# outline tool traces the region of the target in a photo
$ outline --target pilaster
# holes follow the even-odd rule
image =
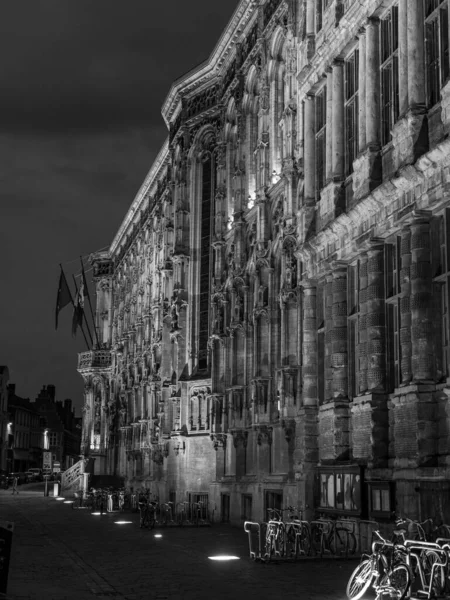
[[[317,312],[316,303],[316,286],[312,283],[304,281],[302,284],[303,290],[303,332],[302,355],[303,359],[302,374],[303,406],[316,406],[318,397],[317,376],[317,321],[316,316]]]

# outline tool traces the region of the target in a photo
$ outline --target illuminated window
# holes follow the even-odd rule
[[[369,482],[369,518],[389,518],[394,507],[394,484],[391,482]]]
[[[320,510],[326,512],[334,512],[360,514],[362,508],[361,499],[362,473],[359,466],[349,467],[333,467],[323,467],[319,469],[320,501]]]

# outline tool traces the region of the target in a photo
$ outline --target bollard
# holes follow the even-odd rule
[[[53,493],[54,497],[58,497],[59,495],[59,484],[58,482],[54,482],[54,489]]]
[[[45,476],[45,481],[44,496],[49,496],[48,481],[48,476]]]

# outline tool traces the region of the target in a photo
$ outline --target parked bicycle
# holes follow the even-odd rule
[[[355,522],[348,520],[319,519],[310,522],[311,533],[311,545],[315,554],[322,556],[325,554],[330,554],[340,556],[345,556],[354,555],[356,551],[357,545],[356,537],[354,531]]]
[[[412,574],[409,564],[409,551],[407,547],[398,543],[391,542],[382,537],[379,531],[374,531],[378,539],[373,542],[371,555],[363,555],[361,562],[352,573],[348,582],[346,592],[349,600],[359,600],[371,586],[376,590],[385,588],[395,589],[398,600],[404,600],[411,586]]]

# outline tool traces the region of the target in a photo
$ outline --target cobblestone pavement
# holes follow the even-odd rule
[[[309,560],[299,563],[265,564],[249,560],[247,538],[243,529],[220,525],[209,528],[169,528],[151,531],[138,529],[138,514],[129,513],[94,516],[87,510],[73,510],[71,505],[44,496],[42,491],[27,491],[23,485],[18,496],[14,496],[8,491],[0,491],[0,519],[13,521],[15,525],[7,598],[13,600],[82,600],[114,598],[121,600],[226,600],[237,598],[253,599],[346,600],[345,588],[350,574],[357,564],[355,560]],[[217,562],[207,558],[220,553],[235,554],[240,560]],[[121,525],[114,523],[120,520],[132,522]],[[162,538],[154,538],[155,533],[162,533]]]

